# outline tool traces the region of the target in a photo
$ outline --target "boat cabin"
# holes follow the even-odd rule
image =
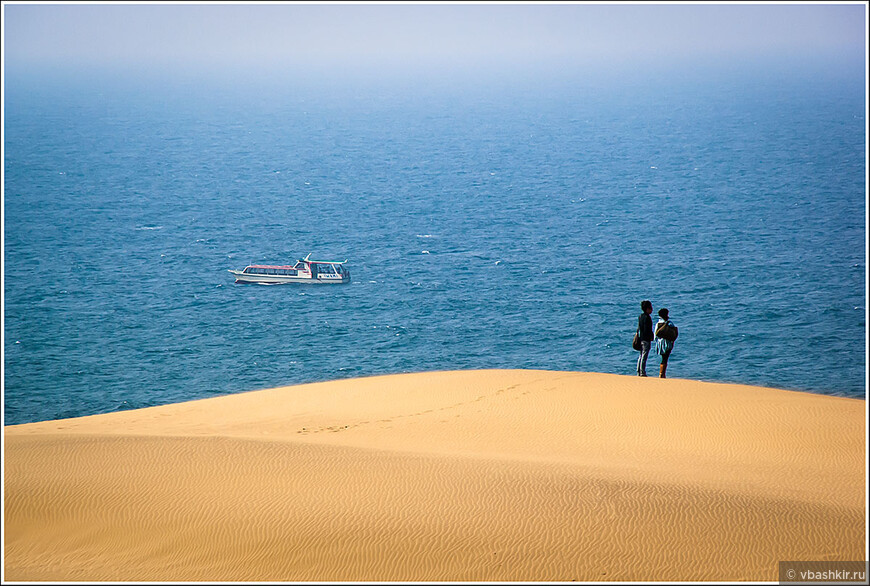
[[[294,265],[249,265],[241,271],[233,270],[228,271],[236,276],[236,282],[255,282],[267,284],[274,284],[282,282],[297,282],[346,283],[350,281],[350,274],[344,265],[347,261],[342,262],[328,261],[311,261],[310,254],[302,260],[298,260]]]

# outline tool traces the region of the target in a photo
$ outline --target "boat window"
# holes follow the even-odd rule
[[[252,271],[251,267],[246,267],[243,271],[243,273],[251,273]]]

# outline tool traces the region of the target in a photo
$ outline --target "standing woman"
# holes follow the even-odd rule
[[[655,330],[656,349],[656,353],[661,356],[660,374],[660,378],[666,378],[666,372],[668,360],[678,334],[678,329],[669,319],[669,311],[665,308],[661,308],[658,313],[659,317]]]
[[[638,359],[637,368],[637,376],[646,377],[646,365],[652,342],[654,338],[652,325],[652,321],[650,315],[653,310],[652,303],[648,300],[643,300],[641,303],[642,312],[639,316],[637,333],[641,344],[641,353]]]

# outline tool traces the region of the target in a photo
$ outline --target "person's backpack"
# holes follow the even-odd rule
[[[657,326],[656,330],[655,335],[659,337],[672,342],[675,341],[678,335],[678,331],[677,327],[673,325],[669,322],[663,322]]]

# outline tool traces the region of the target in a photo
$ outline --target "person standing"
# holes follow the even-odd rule
[[[656,349],[656,353],[661,356],[660,374],[660,378],[666,378],[666,373],[669,356],[674,346],[674,342],[678,335],[678,329],[669,318],[669,310],[666,308],[661,308],[658,313],[659,317],[655,330]]]
[[[638,327],[637,331],[641,346],[640,354],[637,365],[637,374],[642,377],[646,377],[646,365],[652,342],[654,338],[651,316],[653,309],[651,301],[644,299],[641,303],[642,312],[638,319]]]

